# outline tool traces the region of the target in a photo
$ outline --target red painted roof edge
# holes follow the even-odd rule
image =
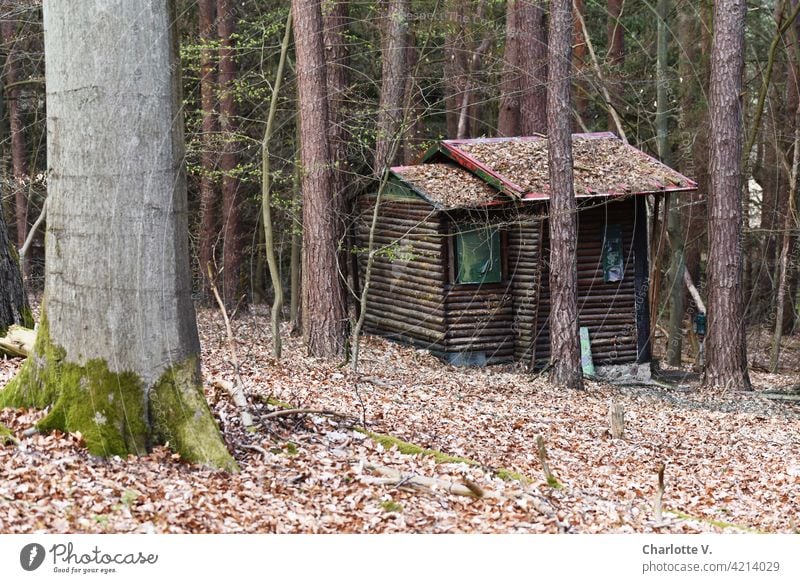
[[[457,144],[467,142],[468,140],[453,141],[451,140],[446,140],[442,142],[442,151],[461,166],[474,173],[481,174],[491,178],[490,183],[494,182],[494,186],[499,186],[501,190],[510,196],[516,198],[521,199],[525,193],[524,189],[488,167],[466,152],[457,147]],[[509,140],[509,138],[487,138],[483,140],[489,141]]]

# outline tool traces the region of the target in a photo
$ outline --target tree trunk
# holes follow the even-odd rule
[[[208,265],[214,263],[214,248],[218,233],[218,226],[217,222],[219,195],[213,176],[215,165],[215,148],[218,126],[215,113],[216,93],[216,69],[214,61],[214,51],[211,47],[212,39],[216,37],[215,29],[215,0],[199,0],[199,30],[201,46],[201,76],[200,80],[202,119],[202,151],[200,163],[200,205],[201,223],[199,237],[199,254],[200,276],[203,283],[201,292],[204,299],[210,298],[210,288],[208,280]]]
[[[520,110],[520,128],[522,135],[529,136],[537,133],[544,134],[547,130],[547,33],[545,13],[542,0],[517,0],[517,26],[520,33],[518,55],[521,75]]]
[[[678,367],[681,363],[684,304],[685,296],[683,278],[684,267],[683,236],[681,225],[681,211],[679,195],[673,192],[667,216],[667,230],[670,244],[669,291],[669,321],[666,358],[668,364]],[[672,165],[672,158],[669,136],[668,109],[669,111],[668,92],[669,88],[667,76],[668,64],[668,28],[669,0],[658,0],[657,9],[657,100],[656,123],[657,145],[659,157],[664,164]]]
[[[551,192],[550,207],[550,288],[553,316],[550,320],[551,358],[551,382],[559,386],[575,389],[584,389],[580,361],[577,303],[577,244],[576,201],[573,189],[573,170],[572,166],[570,88],[571,74],[572,8],[571,0],[552,0],[549,44],[547,113],[549,144],[548,151]]]
[[[407,62],[409,38],[410,12],[410,0],[388,0],[386,11],[383,21],[383,30],[382,53],[383,63],[380,101],[378,115],[375,162],[374,171],[376,177],[381,177],[386,168],[394,164],[396,156],[389,156],[393,149],[396,153],[398,148],[392,148],[392,142],[400,140],[403,132],[406,79],[408,72]]]
[[[0,26],[3,40],[8,52],[5,65],[5,85],[7,89],[7,106],[10,130],[12,166],[14,189],[16,236],[18,249],[22,248],[27,236],[28,220],[27,214],[28,206],[26,191],[29,178],[25,133],[20,104],[20,88],[16,84],[19,80],[19,52],[16,46],[16,21],[9,19],[5,19]],[[25,277],[30,276],[27,262],[22,266]]]
[[[583,17],[585,13],[585,4],[584,0],[574,0],[573,2],[576,15],[573,25],[573,39],[574,44],[573,59],[573,66],[575,78],[575,89],[574,93],[575,111],[577,119],[581,120],[585,119],[589,103],[587,93],[587,89],[583,80],[584,70],[586,63],[587,47],[580,20],[577,16]],[[553,10],[551,6],[551,20]]]
[[[102,3],[44,2],[47,93],[49,186],[46,278],[42,316],[33,353],[17,376],[0,395],[0,406],[51,406],[38,429],[80,432],[93,455],[145,454],[153,444],[168,444],[185,459],[221,468],[237,468],[225,446],[204,397],[200,373],[200,349],[191,295],[182,119],[174,3],[160,0],[136,3],[114,0]]]
[[[625,57],[624,38],[624,28],[620,20],[623,12],[624,0],[607,0],[607,29],[608,61],[611,71],[609,78],[609,91],[612,97],[612,101],[609,106],[621,110],[619,97],[621,93],[621,75],[620,71],[624,64]],[[606,126],[611,130],[615,130],[616,124],[613,116],[609,112]]]
[[[4,336],[9,326],[13,324],[19,324],[31,328],[33,324],[22,282],[17,257],[14,245],[9,239],[6,224],[4,219],[2,205],[0,205],[0,337]]]
[[[241,203],[239,192],[239,180],[236,174],[238,160],[236,138],[236,109],[234,95],[237,70],[235,59],[235,18],[236,10],[234,0],[217,0],[218,34],[220,42],[219,55],[219,85],[221,94],[219,98],[220,126],[223,141],[220,168],[222,172],[222,188],[223,250],[222,255],[223,277],[222,296],[227,310],[232,311],[239,300],[241,266],[242,262]]]
[[[333,203],[331,158],[327,131],[329,127],[327,85],[323,37],[323,27],[320,0],[292,0],[297,61],[297,72],[299,93],[303,206],[303,219],[302,320],[305,342],[311,356],[338,357],[344,355],[346,334],[345,296],[339,273],[339,246],[343,236],[339,229],[341,220]]]
[[[287,19],[281,49],[278,67],[273,85],[265,131],[262,144],[262,210],[263,232],[266,258],[269,268],[273,290],[273,302],[271,312],[271,324],[273,351],[273,355],[276,359],[280,359],[282,351],[282,342],[280,330],[280,325],[282,317],[284,294],[277,257],[275,252],[273,220],[272,213],[270,149],[278,100],[290,43],[292,23],[292,14],[290,10]]]
[[[498,133],[502,136],[530,135],[547,132],[547,26],[545,10],[541,0],[510,0],[508,3],[506,21],[506,40],[501,87],[501,101],[498,122]]]
[[[344,200],[348,174],[347,159],[347,137],[345,122],[348,82],[348,53],[345,36],[347,30],[348,12],[347,3],[341,0],[333,0],[322,3],[324,40],[326,59],[326,77],[328,85],[329,133],[331,154],[334,165],[334,196],[338,199]]]
[[[462,0],[445,0],[445,14],[446,26],[444,43],[445,59],[444,68],[446,123],[447,138],[453,138],[457,135],[462,99],[463,83],[466,73],[467,65],[465,9],[469,3]],[[516,0],[509,0],[510,5]]]
[[[708,282],[709,314],[707,343],[707,363],[705,383],[709,386],[744,389],[751,389],[746,363],[746,345],[742,291],[742,255],[741,250],[742,220],[742,178],[741,165],[743,136],[742,119],[742,80],[744,57],[744,27],[746,8],[746,0],[731,0],[725,3],[716,3],[714,7],[713,30],[714,35],[711,55],[710,120],[710,165],[711,187],[709,201],[709,241]]]
[[[770,371],[775,374],[778,369],[782,336],[784,331],[784,314],[787,295],[792,299],[791,293],[787,294],[787,289],[789,265],[789,255],[792,238],[791,233],[795,225],[797,184],[798,172],[800,165],[800,107],[798,107],[795,114],[792,164],[789,175],[790,186],[788,196],[788,203],[785,213],[781,251],[779,259],[779,274],[777,282],[776,315],[770,362]]]
[[[516,8],[517,0],[508,0],[506,12],[506,36],[503,63],[503,69],[500,89],[501,95],[501,100],[498,119],[498,132],[500,136],[512,137],[520,134],[520,98],[521,82],[519,68],[520,31],[517,21],[517,12]]]
[[[301,205],[299,164],[296,164],[292,186],[293,208],[297,214],[292,223],[290,266],[290,335],[295,336],[302,334],[301,317],[301,276],[302,230],[302,212]]]

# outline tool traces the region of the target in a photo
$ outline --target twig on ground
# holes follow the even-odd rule
[[[231,354],[231,359],[233,364],[236,382],[229,390],[234,402],[239,409],[242,423],[246,429],[250,430],[254,425],[253,418],[249,410],[249,406],[243,391],[243,383],[240,372],[240,367],[230,320],[223,302],[216,287],[210,263],[207,267],[210,287],[220,309],[224,319],[229,347]]]

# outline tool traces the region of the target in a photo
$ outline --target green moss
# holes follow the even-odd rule
[[[436,450],[424,448],[415,444],[404,441],[391,435],[379,434],[360,428],[355,429],[369,436],[374,441],[381,444],[384,448],[389,449],[395,446],[400,453],[408,455],[420,455],[433,457],[437,463],[462,463],[475,466],[480,465],[477,461],[467,458],[457,456],[453,456]]]
[[[129,507],[133,505],[136,500],[141,494],[137,490],[129,489],[123,493],[120,500],[122,504]]]
[[[531,482],[530,478],[518,472],[504,468],[501,468],[496,471],[496,475],[501,479],[505,481],[519,481],[526,484]]]
[[[422,447],[417,445],[400,439],[394,436],[375,433],[362,428],[353,428],[356,430],[368,436],[374,441],[381,444],[384,448],[389,449],[395,446],[400,453],[408,455],[420,455],[433,457],[437,463],[462,463],[473,466],[481,466],[480,462],[472,459],[463,457],[450,455],[437,450]],[[533,481],[523,474],[504,468],[493,470],[496,476],[505,481],[519,481],[526,484]],[[563,486],[559,483],[557,487],[560,488]]]
[[[469,458],[453,456],[437,450],[422,447],[390,435],[372,432],[362,427],[356,427],[352,429],[367,436],[387,449],[397,447],[398,451],[406,455],[420,455],[433,457],[437,463],[462,463],[473,466],[481,466],[480,462]],[[532,479],[518,472],[504,468],[494,470],[495,475],[505,481],[519,481],[524,484],[533,483]],[[261,400],[266,404],[283,409],[296,409],[295,405],[275,399],[262,397]]]
[[[399,513],[403,511],[403,506],[393,500],[389,499],[384,501],[380,504],[384,511],[391,513]]]
[[[137,375],[127,372],[119,373],[111,372],[103,360],[92,360],[83,365],[66,362],[64,351],[51,342],[47,317],[43,317],[38,331],[33,354],[27,359],[20,372],[0,395],[0,406],[43,408],[52,404],[50,411],[36,426],[42,433],[56,429],[81,434],[90,453],[100,456],[125,455],[131,453],[146,454],[148,432],[143,388]]]
[[[17,444],[19,443],[17,439],[14,436],[12,431],[0,423],[0,445]]]
[[[32,355],[26,361],[21,371],[0,394],[0,407],[51,407],[50,411],[36,426],[41,431],[59,430],[81,434],[90,453],[100,456],[144,455],[154,443],[167,443],[186,460],[229,470],[238,469],[223,442],[204,397],[199,379],[198,359],[192,358],[168,369],[150,392],[148,403],[146,388],[137,374],[130,372],[111,372],[104,361],[97,359],[80,365],[66,361],[64,350],[51,342],[47,319],[43,313]]]
[[[666,510],[669,512],[679,518],[686,520],[692,520],[703,523],[723,529],[731,528],[750,533],[759,534],[763,534],[765,532],[754,528],[733,523],[700,517],[695,516],[676,510]]]
[[[32,329],[35,325],[35,320],[30,306],[26,303],[22,309],[20,326],[21,325],[24,327]]]
[[[551,475],[547,477],[547,483],[551,488],[558,489],[562,489],[563,485],[555,476]]]
[[[166,371],[152,389],[150,396],[150,417],[155,437],[159,443],[168,443],[171,448],[182,456],[185,460],[231,471],[238,471],[238,466],[228,451],[220,435],[203,393],[199,370],[199,360],[195,357],[191,357],[181,363],[175,364]]]

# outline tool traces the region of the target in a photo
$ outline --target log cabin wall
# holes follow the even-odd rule
[[[442,259],[443,235],[440,214],[429,203],[417,198],[394,198],[387,196],[381,203],[374,239],[374,248],[382,250],[376,255],[371,272],[364,328],[366,332],[387,337],[441,354],[445,351],[445,313],[444,288],[446,273]],[[359,199],[359,219],[356,224],[356,235],[360,248],[367,249],[371,222],[376,197],[372,196]],[[360,282],[363,287],[366,268],[367,256],[365,251],[359,255]]]
[[[635,199],[631,197],[623,200],[610,200],[606,203],[580,208],[578,214],[578,305],[580,326],[588,327],[594,362],[599,365],[620,364],[636,362],[638,353],[637,335],[636,274],[637,269],[634,248],[634,233],[636,210]],[[550,301],[549,288],[549,246],[548,227],[545,223],[542,233],[542,258],[541,283],[535,340],[535,366],[539,368],[548,364],[550,355],[549,336]],[[623,277],[619,282],[604,282],[603,256],[602,249],[605,226],[619,224],[622,237]]]
[[[446,336],[445,340],[446,356],[451,363],[480,365],[514,361],[515,342],[513,288],[513,274],[509,260],[509,228],[513,221],[511,211],[502,210],[486,211],[461,211],[451,212],[446,215],[447,227],[450,236],[445,247],[444,262],[448,269],[448,283],[445,287]],[[463,225],[483,225],[495,226],[500,232],[502,279],[499,283],[461,284],[455,282],[454,242],[453,237]]]
[[[517,221],[512,222],[509,229],[509,269],[513,279],[512,293],[514,308],[513,328],[515,333],[514,359],[530,366],[532,359],[535,325],[537,321],[542,270],[541,257],[541,248],[543,232],[548,223],[541,217],[545,211],[532,215],[521,215]]]

